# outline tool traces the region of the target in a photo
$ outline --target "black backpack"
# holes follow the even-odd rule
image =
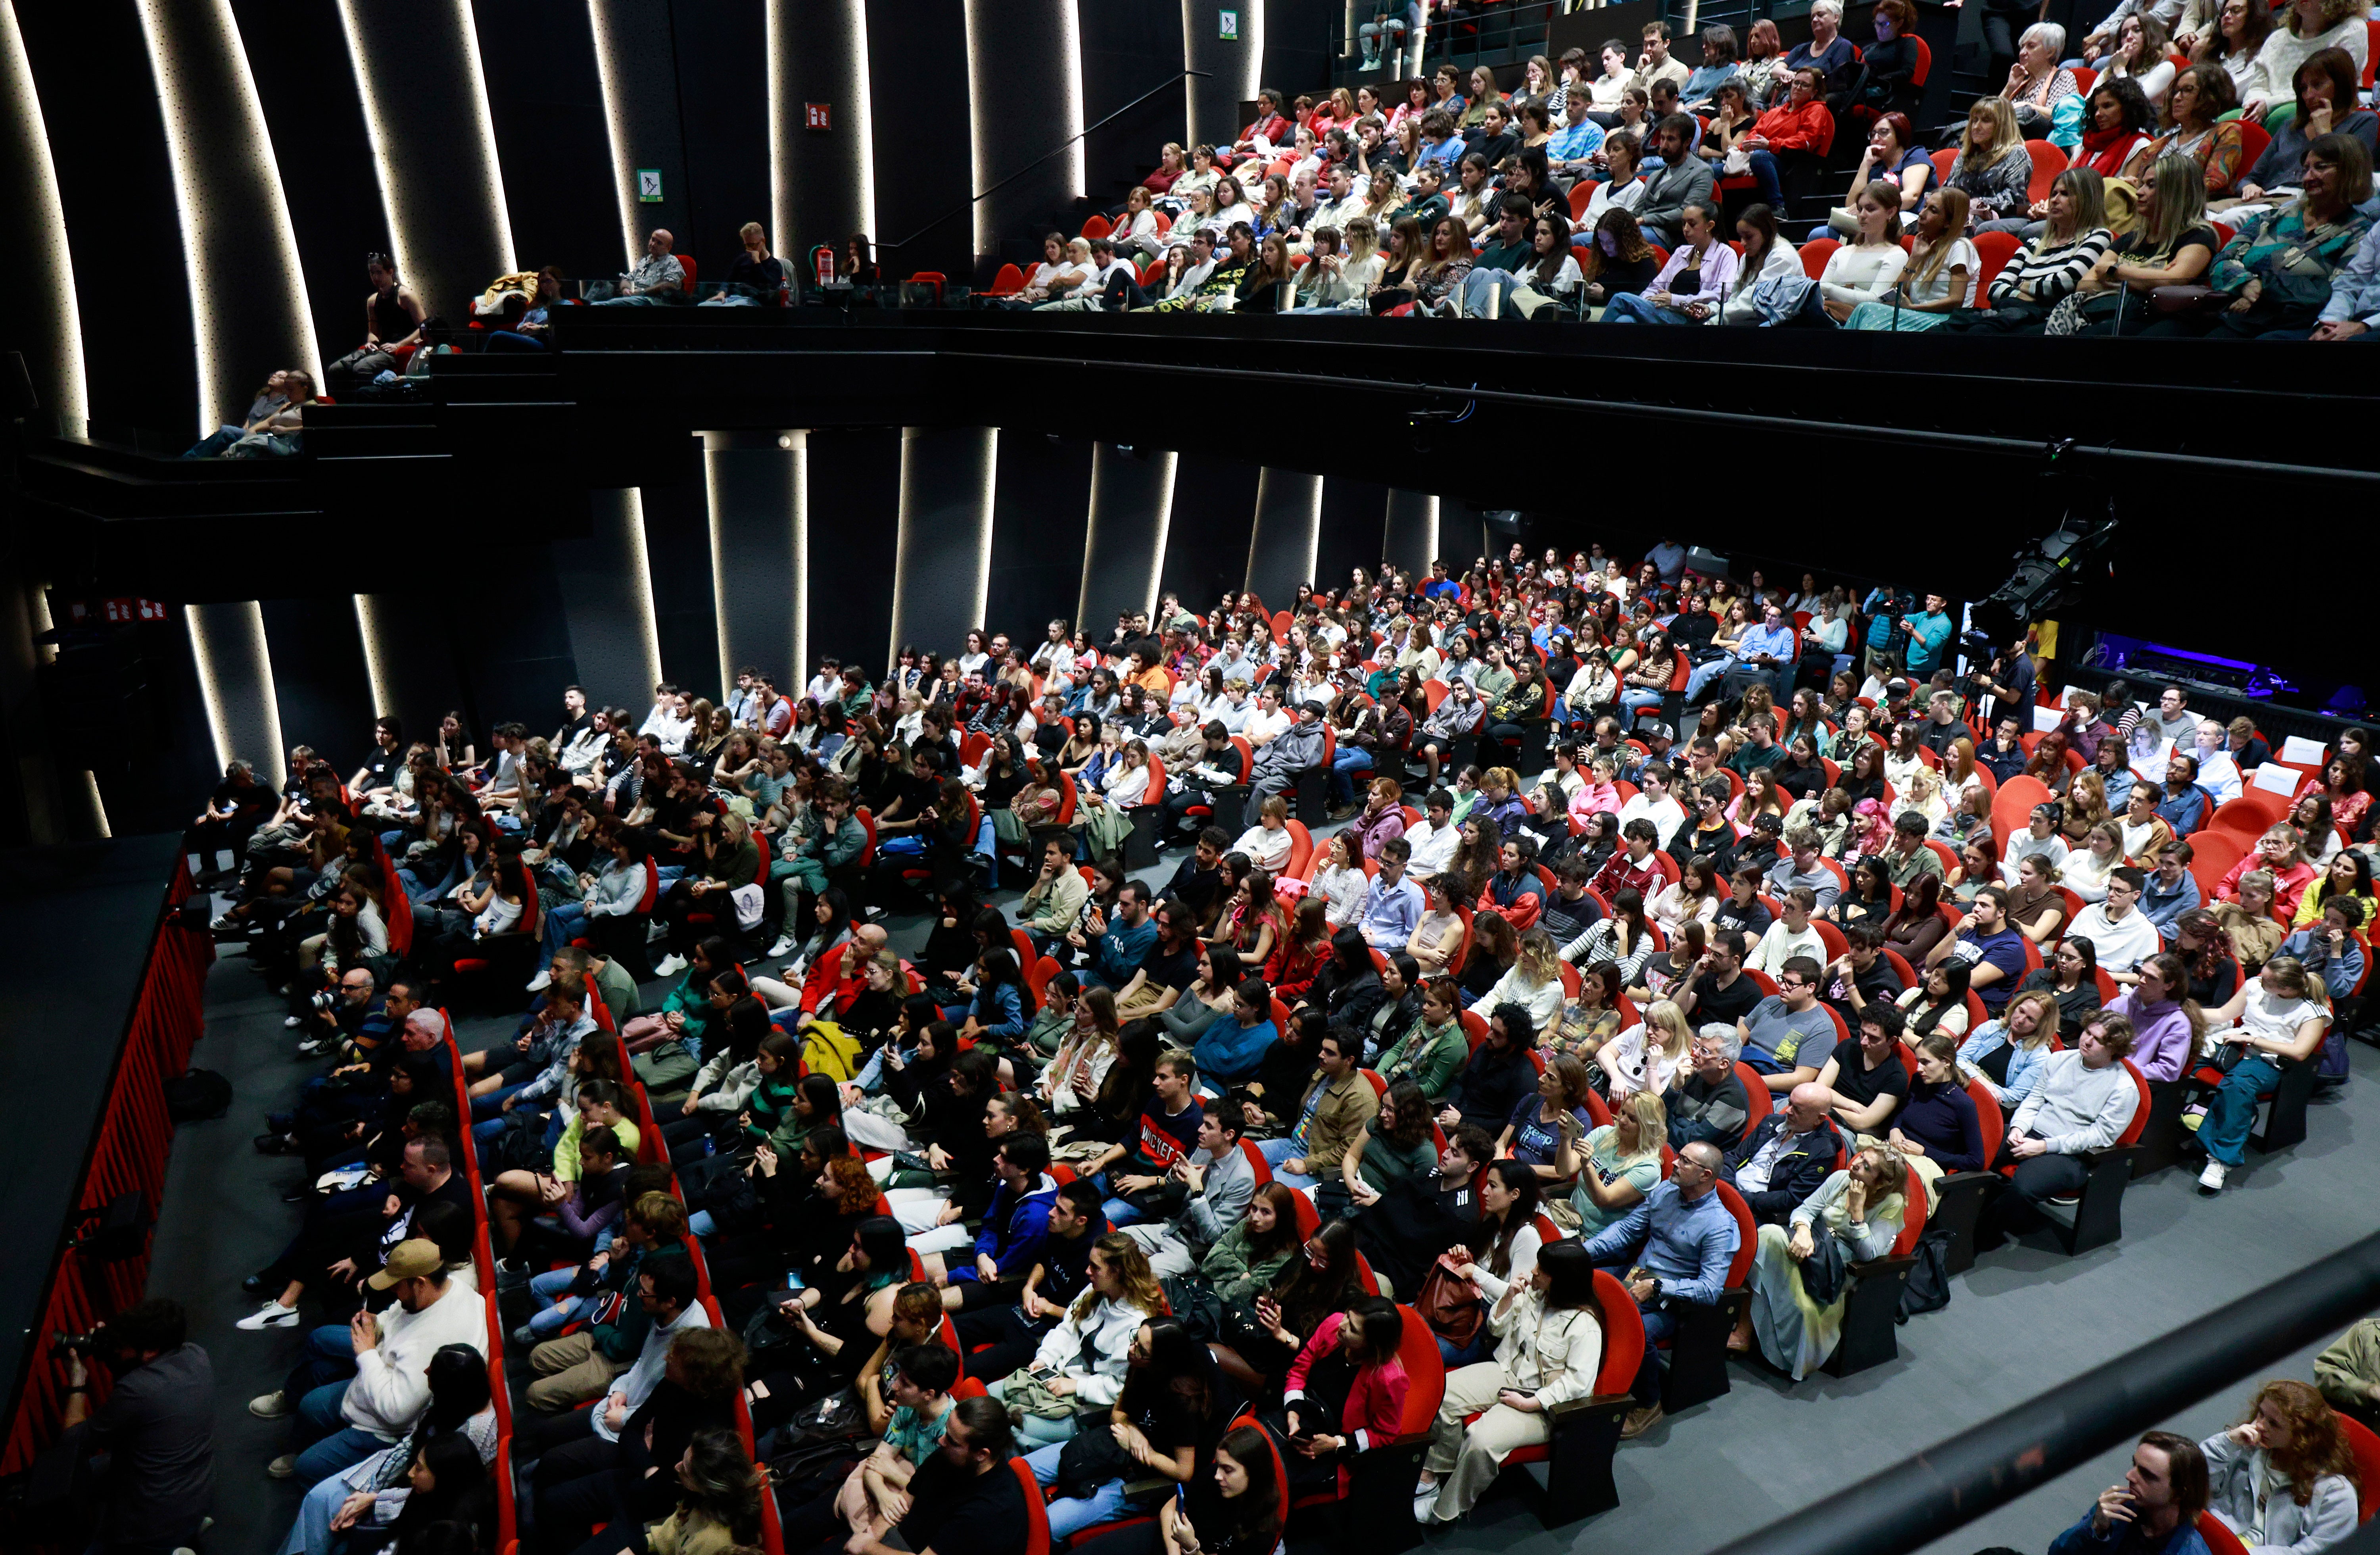
[[[233,1085],[222,1075],[212,1071],[195,1068],[164,1081],[163,1093],[171,1119],[176,1123],[219,1118],[225,1114],[234,1098]]]
[[[1951,1299],[1948,1257],[1952,1234],[1948,1229],[1924,1232],[1913,1248],[1914,1264],[1901,1291],[1897,1322],[1905,1323],[1912,1315],[1936,1311],[1946,1307]]]

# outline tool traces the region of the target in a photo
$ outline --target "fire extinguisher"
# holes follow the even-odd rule
[[[836,276],[834,254],[830,246],[820,245],[814,251],[816,276],[817,283],[821,287],[832,285]]]

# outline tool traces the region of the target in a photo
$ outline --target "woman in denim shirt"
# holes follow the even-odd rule
[[[1960,1072],[1967,1078],[1982,1080],[2008,1114],[2028,1097],[2038,1081],[2060,1021],[2056,1000],[2045,991],[2022,992],[2011,999],[2002,1019],[1989,1021],[1965,1039],[1957,1054]]]

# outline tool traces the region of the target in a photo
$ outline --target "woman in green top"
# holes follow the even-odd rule
[[[1203,1257],[1199,1268],[1225,1306],[1252,1304],[1257,1294],[1269,1290],[1298,1250],[1299,1239],[1293,1191],[1277,1181],[1259,1185],[1241,1220]]]
[[[1430,1100],[1412,1079],[1402,1079],[1390,1084],[1367,1128],[1367,1134],[1359,1149],[1348,1152],[1342,1171],[1349,1197],[1359,1206],[1371,1207],[1395,1183],[1425,1176],[1438,1164]]]
[[[1392,1084],[1399,1079],[1412,1080],[1430,1102],[1441,1101],[1469,1053],[1469,1042],[1459,1020],[1459,996],[1451,980],[1440,977],[1424,984],[1420,1017],[1408,1032],[1378,1058],[1378,1072]]]
[[[804,1140],[819,1126],[842,1124],[842,1099],[839,1087],[831,1076],[816,1073],[802,1075],[789,1105],[780,1115],[769,1143],[782,1158],[798,1157]]]
[[[1640,1089],[1612,1110],[1613,1123],[1585,1136],[1586,1171],[1581,1171],[1570,1203],[1582,1220],[1578,1235],[1590,1238],[1609,1224],[1625,1217],[1661,1178],[1661,1148],[1666,1139],[1666,1108],[1659,1095]],[[1556,1165],[1563,1172],[1578,1170],[1576,1155],[1565,1143]]]
[[[630,1019],[622,1028],[621,1036],[649,1089],[660,1088],[647,1074],[649,1063],[657,1066],[661,1060],[649,1060],[648,1055],[674,1041],[684,1051],[670,1050],[672,1061],[681,1056],[697,1065],[712,1028],[726,1007],[748,990],[722,939],[713,936],[694,946],[690,965],[657,1011]],[[733,996],[714,1000],[714,982],[732,972]],[[690,1077],[695,1068],[688,1067],[684,1077]]]

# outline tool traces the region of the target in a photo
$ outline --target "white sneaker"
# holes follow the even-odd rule
[[[252,1399],[248,1407],[250,1414],[263,1419],[274,1419],[284,1417],[295,1412],[296,1405],[285,1391],[278,1391]]]
[[[1435,1512],[1441,1487],[1434,1484],[1417,1488],[1415,1494],[1413,1507],[1416,1523],[1430,1527],[1436,1524]]]
[[[780,937],[770,948],[766,954],[768,958],[774,959],[788,955],[795,946],[796,942],[792,935],[788,934]]]
[[[298,1029],[302,1027],[305,1023],[301,1016],[293,1015],[285,1017],[285,1029]]]
[[[234,1327],[244,1331],[257,1331],[298,1325],[300,1317],[296,1307],[285,1306],[276,1300],[265,1302],[257,1312],[237,1321]]]
[[[226,932],[239,927],[238,921],[227,910],[212,920],[210,927],[212,932]]]
[[[673,977],[684,971],[688,965],[687,959],[672,953],[654,965],[653,970],[656,978]]]
[[[541,971],[526,985],[527,990],[532,993],[542,992],[551,983],[551,971]]]
[[[2226,1184],[2228,1174],[2228,1166],[2224,1163],[2211,1159],[2200,1174],[2198,1181],[2202,1192],[2210,1195],[2219,1193]]]

